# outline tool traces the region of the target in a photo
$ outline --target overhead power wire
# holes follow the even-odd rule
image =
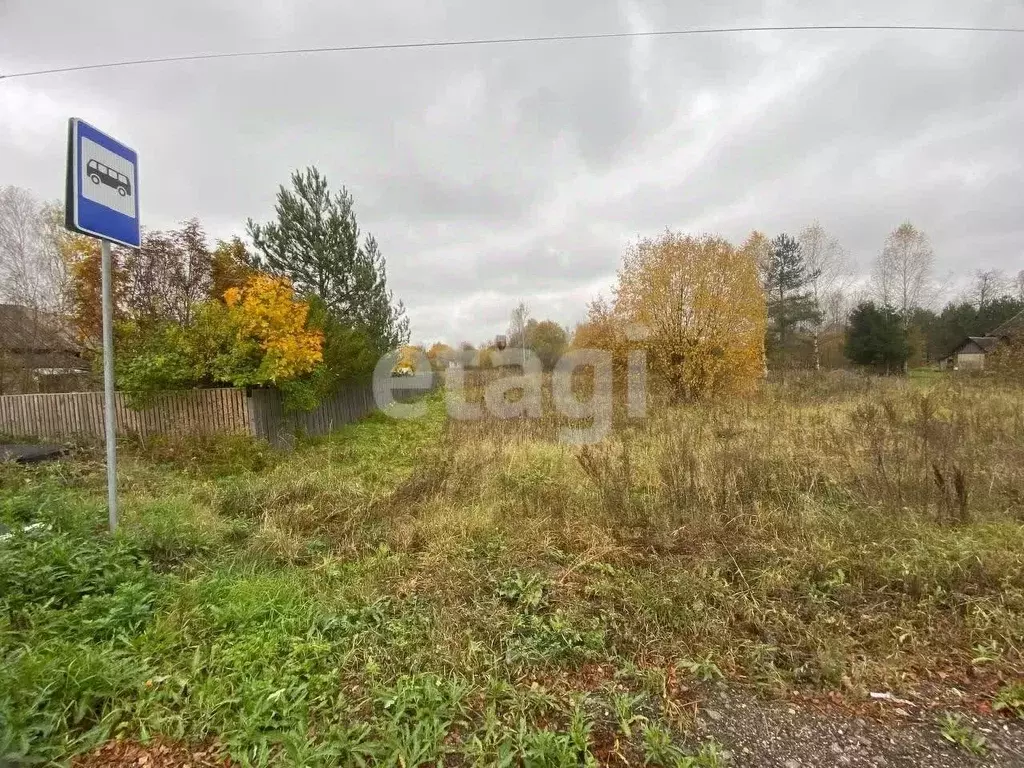
[[[885,31],[928,32],[952,32],[998,34],[1024,34],[1024,28],[1004,27],[917,25],[784,25],[704,28],[654,31],[642,31],[578,34],[429,41],[382,44],[362,44],[268,50],[199,53],[91,63],[12,73],[0,76],[2,80],[94,70],[180,62],[352,52],[450,48],[478,46],[524,44],[633,38],[668,37],[746,33],[789,32],[813,31],[820,32],[852,31],[857,32]]]

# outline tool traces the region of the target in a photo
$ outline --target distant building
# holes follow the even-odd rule
[[[943,362],[943,367],[951,367],[955,370],[983,370],[985,366],[985,360],[993,351],[1013,338],[1024,338],[1024,311],[1016,315],[985,336],[970,336],[963,340]]]
[[[984,370],[985,356],[995,348],[1001,340],[995,336],[982,336],[980,337],[967,337],[953,352],[950,358],[955,370]]]
[[[83,359],[81,349],[64,329],[59,317],[52,313],[16,304],[0,304],[0,394],[65,391],[82,388],[89,381],[90,365]]]

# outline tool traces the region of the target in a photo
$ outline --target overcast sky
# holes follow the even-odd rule
[[[388,262],[390,287],[408,305],[415,341],[481,341],[504,329],[510,309],[522,297],[535,315],[572,325],[584,317],[586,301],[610,286],[623,250],[632,239],[665,229],[717,233],[739,241],[751,230],[795,232],[817,218],[866,270],[890,230],[908,218],[932,238],[940,274],[1024,269],[1024,35],[886,32],[791,32],[329,54],[166,64],[0,81],[0,184],[24,186],[43,198],[62,197],[67,117],[79,116],[133,146],[140,155],[140,201],[144,225],[159,228],[196,215],[214,237],[244,234],[245,218],[269,219],[276,190],[294,168],[313,164],[353,193],[360,224],[377,237]],[[63,0],[0,0],[0,73],[101,61],[198,52],[719,26],[836,23],[1024,26],[1022,2],[803,2],[580,0],[375,2],[214,0],[67,2]]]

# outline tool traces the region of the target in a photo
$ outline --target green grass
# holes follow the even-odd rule
[[[913,368],[908,371],[908,376],[911,381],[934,383],[941,381],[949,377],[952,372],[941,370],[934,368],[918,367],[920,368]]]
[[[750,402],[673,409],[585,451],[551,442],[546,424],[446,424],[439,394],[424,421],[396,422],[379,415],[283,455],[243,441],[127,446],[119,470],[123,526],[112,539],[105,531],[103,466],[88,456],[36,467],[0,466],[0,520],[16,532],[0,549],[0,761],[62,760],[115,737],[216,743],[240,765],[434,764],[439,760],[481,765],[571,766],[627,759],[631,764],[712,766],[724,764],[720,747],[690,740],[679,680],[694,688],[722,678],[771,690],[805,687],[855,696],[942,673],[969,687],[981,648],[991,679],[1021,679],[1024,623],[1024,402],[1019,393],[975,388],[920,391],[905,382],[823,379],[781,386]],[[1019,714],[1017,686],[990,692],[1006,715]],[[966,504],[952,483],[960,470]]]

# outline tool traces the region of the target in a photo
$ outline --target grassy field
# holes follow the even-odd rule
[[[661,409],[643,423],[622,425],[602,444],[578,449],[554,441],[555,421],[449,423],[440,394],[432,397],[426,419],[401,423],[379,415],[282,456],[243,440],[126,446],[120,472],[123,525],[115,539],[105,536],[104,467],[90,454],[35,468],[0,466],[0,519],[14,531],[0,546],[0,761],[63,759],[116,737],[214,745],[242,765],[433,764],[572,766],[621,758],[632,764],[714,766],[724,763],[721,746],[688,736],[695,688],[720,678],[770,697],[799,691],[859,702],[871,691],[901,692],[941,681],[1024,718],[1024,391],[934,377],[923,383],[823,375],[789,380],[746,402]]]

